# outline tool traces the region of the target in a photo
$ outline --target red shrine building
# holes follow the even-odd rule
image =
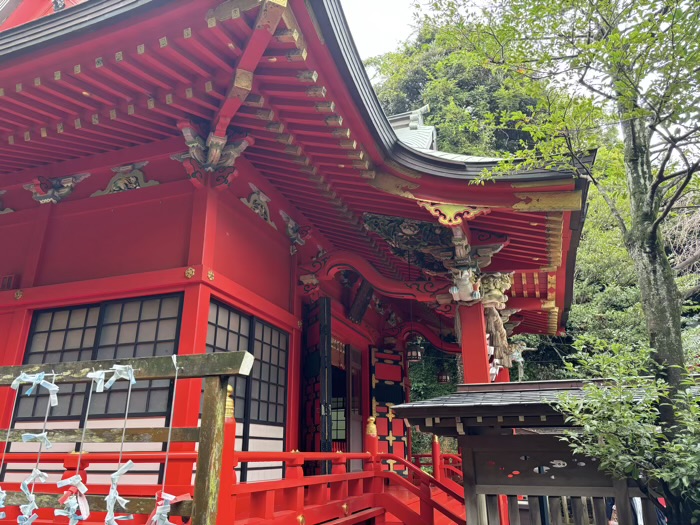
[[[280,483],[286,472],[284,452],[363,453],[367,419],[374,416],[379,452],[410,461],[410,429],[390,409],[408,399],[408,352],[429,344],[462,359],[465,384],[509,380],[509,370],[522,356],[507,338],[517,333],[558,334],[563,330],[572,296],[573,265],[583,219],[586,184],[567,170],[516,171],[481,185],[471,183],[499,160],[438,152],[434,128],[423,123],[427,108],[388,118],[379,106],[337,0],[0,0],[0,366],[247,350],[256,357],[251,375],[233,379],[238,452],[280,453],[280,461],[238,462],[237,483]],[[133,426],[197,426],[202,382],[152,380],[135,384],[127,417]],[[125,416],[126,386],[89,398],[84,384],[62,390],[48,424],[79,427],[88,417],[93,428]],[[44,420],[48,396],[15,397],[11,389],[1,388],[2,428],[38,428]],[[159,468],[146,465],[135,477],[137,484],[158,483]],[[26,465],[3,464],[6,481],[26,471]],[[192,472],[174,468],[168,480],[187,484]],[[404,476],[407,465],[392,459],[382,469]],[[348,462],[347,473],[363,469],[361,460]],[[34,444],[13,444],[16,450],[35,450]]]

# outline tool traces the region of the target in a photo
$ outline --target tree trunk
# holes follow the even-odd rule
[[[680,390],[684,375],[684,355],[681,336],[681,299],[675,280],[675,275],[666,255],[658,231],[653,225],[659,214],[658,198],[651,198],[651,188],[654,178],[650,157],[650,147],[649,136],[643,119],[621,119],[627,184],[630,200],[631,225],[625,236],[626,246],[633,260],[639,281],[642,306],[644,310],[651,346],[655,351],[654,358],[660,368],[659,373],[670,385],[673,392]],[[674,410],[672,406],[661,407],[661,420],[666,430],[675,424]],[[621,109],[621,117],[626,113]]]
[[[665,380],[670,386],[669,400],[663,400],[659,407],[659,422],[665,435],[672,438],[676,430],[677,421],[674,395],[683,388],[686,371],[681,334],[681,298],[675,282],[675,275],[664,250],[658,230],[653,226],[660,213],[658,198],[651,198],[651,188],[654,178],[650,157],[650,145],[645,123],[642,119],[623,118],[626,113],[622,107],[620,111],[622,133],[624,144],[624,159],[630,202],[631,223],[625,235],[625,244],[633,260],[639,282],[641,301],[649,334],[650,346],[655,350],[653,357],[658,366],[657,378]],[[666,498],[668,525],[690,525],[695,505],[665,486],[664,494]]]

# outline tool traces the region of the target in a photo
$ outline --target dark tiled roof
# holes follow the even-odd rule
[[[480,409],[485,407],[525,409],[529,406],[537,406],[548,405],[557,400],[560,395],[566,393],[579,397],[584,397],[583,381],[546,381],[544,382],[535,382],[481,385],[463,385],[459,387],[461,391],[447,396],[394,406],[393,409],[399,417],[409,417],[439,408],[446,409],[459,409],[462,415],[471,408]],[[634,392],[635,399],[641,399],[643,394],[642,389]],[[693,387],[695,396],[700,397],[700,387]],[[440,412],[444,415],[444,409]]]

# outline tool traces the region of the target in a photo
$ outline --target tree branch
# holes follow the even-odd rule
[[[690,256],[683,261],[674,266],[673,268],[676,272],[684,269],[700,261],[700,248],[695,253]]]
[[[684,293],[684,300],[688,300],[689,299],[697,294],[700,294],[700,285],[697,285]]]
[[[603,186],[593,174],[589,167],[584,163],[574,151],[572,145],[570,136],[567,133],[565,140],[569,153],[573,159],[579,166],[580,170],[594,185],[598,190],[603,198],[617,221],[623,235],[623,239],[627,237],[627,228],[624,220],[616,205]]]
[[[665,219],[673,208],[674,203],[678,200],[696,172],[700,169],[700,160],[689,166],[687,173],[671,197],[664,206],[662,211],[652,225],[652,234],[657,230],[659,226]]]

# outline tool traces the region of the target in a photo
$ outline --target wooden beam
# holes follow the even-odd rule
[[[72,362],[40,365],[36,364],[28,365],[4,367],[0,368],[0,386],[9,386],[21,373],[34,374],[42,372],[48,375],[47,380],[52,381],[52,374],[56,373],[56,383],[67,382],[83,383],[93,381],[86,376],[94,370],[108,370],[114,365],[132,365],[137,380],[154,379],[175,379],[175,369],[171,356],[158,357]],[[177,363],[179,369],[178,378],[196,378],[220,376],[249,375],[254,359],[253,355],[246,352],[222,352],[210,354],[178,356]]]
[[[363,279],[359,287],[348,313],[348,319],[357,324],[361,324],[370,303],[374,290],[370,282],[365,279]]]
[[[52,429],[49,432],[51,443],[121,443],[123,429],[98,429],[86,430],[83,437],[83,429]],[[163,443],[168,441],[169,428],[127,428],[124,434],[124,442],[133,443]],[[171,442],[198,442],[200,432],[198,428],[172,428]],[[17,429],[9,431],[8,442],[23,442],[22,435],[33,430],[30,429]]]

